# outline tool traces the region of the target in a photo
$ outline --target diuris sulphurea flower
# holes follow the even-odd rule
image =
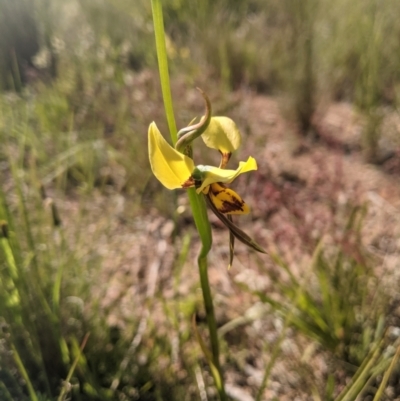
[[[153,121],[150,125],[148,130],[149,152],[149,157],[152,170],[157,179],[167,188],[171,190],[175,189],[195,187],[198,194],[203,194],[210,208],[230,231],[230,266],[233,258],[234,237],[259,252],[266,253],[263,249],[233,223],[231,215],[249,214],[250,208],[236,192],[226,186],[241,174],[257,169],[257,163],[253,157],[249,157],[246,162],[240,162],[237,170],[225,169],[231,155],[241,144],[241,135],[235,123],[229,117],[211,117],[211,105],[206,95],[201,92],[206,102],[206,114],[198,123],[182,129],[178,134],[178,140],[174,149],[164,138]],[[221,162],[219,167],[203,165],[195,165],[192,156],[192,142],[200,135],[208,147],[218,150],[221,155]]]

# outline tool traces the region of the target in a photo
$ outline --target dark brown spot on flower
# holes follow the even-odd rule
[[[196,183],[193,177],[189,177],[189,179],[188,179],[182,184],[182,188],[189,188],[195,186],[195,182]]]
[[[245,202],[234,192],[224,187],[222,184],[219,183],[215,185],[211,185],[211,189],[212,195],[220,201],[223,205],[218,205],[218,209],[220,213],[227,214],[242,211],[240,212],[244,212],[244,208]]]
[[[244,207],[243,207],[245,203],[244,201],[234,197],[229,194],[230,199],[228,200],[224,200],[223,203],[222,207],[220,210],[220,212],[225,214],[237,211],[244,211]]]

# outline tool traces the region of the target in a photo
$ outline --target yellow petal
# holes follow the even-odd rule
[[[235,170],[220,169],[220,168],[209,166],[204,166],[200,165],[196,168],[201,171],[203,177],[203,181],[201,186],[197,189],[197,193],[199,193],[206,187],[211,184],[219,182],[224,183],[230,183],[238,176],[243,173],[253,170],[257,170],[257,165],[256,161],[253,157],[249,157],[246,162],[240,162],[239,167]]]
[[[211,201],[220,213],[228,215],[233,215],[248,214],[250,210],[248,206],[236,192],[219,184],[220,183],[215,183],[210,185],[210,189],[208,195]]]
[[[149,149],[149,157],[152,170],[154,174],[163,185],[169,189],[173,189],[182,188],[183,184],[189,179],[194,168],[193,160],[187,156],[179,152],[169,145],[160,132],[154,122],[152,122],[149,127],[148,133]]]
[[[203,134],[202,133],[202,138],[207,146],[211,148],[219,150],[222,153],[231,153],[240,147],[241,143],[241,135],[234,121],[227,117],[222,116],[220,117],[212,117],[210,122],[207,128]]]

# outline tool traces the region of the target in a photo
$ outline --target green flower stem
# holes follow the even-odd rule
[[[195,188],[189,188],[188,193],[189,199],[196,227],[201,239],[202,245],[198,258],[199,273],[208,327],[209,331],[212,354],[212,363],[215,369],[211,369],[217,389],[219,393],[221,401],[226,400],[223,377],[219,360],[219,343],[212,296],[208,276],[208,271],[207,256],[211,248],[212,242],[211,226],[209,222],[205,200],[203,194],[197,195]]]
[[[203,195],[198,195],[193,188],[188,190],[188,194],[193,216],[197,230],[201,239],[202,246],[198,259],[199,272],[201,285],[209,330],[211,347],[212,353],[211,370],[221,401],[225,401],[227,399],[224,387],[224,383],[219,360],[219,345],[217,331],[217,326],[214,311],[212,296],[208,278],[207,256],[211,248],[212,242],[211,226],[208,218],[206,204]],[[177,139],[177,133],[175,120],[173,111],[168,68],[168,63],[166,50],[163,18],[161,0],[151,0],[152,5],[153,21],[155,33],[157,53],[164,105],[172,141],[175,146]]]
[[[159,72],[163,97],[163,101],[170,133],[173,144],[174,146],[177,141],[177,130],[174,116],[170,86],[167,54],[165,40],[165,35],[163,17],[161,0],[151,0],[152,8],[153,22],[155,33],[156,48],[159,68]]]

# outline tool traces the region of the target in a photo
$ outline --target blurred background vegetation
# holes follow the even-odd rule
[[[202,318],[198,293],[182,295],[177,289],[185,262],[190,264],[191,232],[175,225],[171,247],[173,254],[171,283],[172,301],[165,303],[163,292],[143,283],[144,272],[132,286],[149,286],[132,303],[123,323],[110,322],[109,311],[123,307],[119,303],[105,307],[101,300],[107,295],[107,279],[102,270],[120,270],[119,240],[133,243],[125,251],[142,249],[159,215],[176,217],[176,199],[151,179],[147,156],[147,126],[153,119],[166,128],[159,86],[150,1],[146,0],[0,0],[0,379],[0,398],[6,400],[131,400],[215,400],[209,374],[193,341],[189,322],[193,312]],[[277,98],[283,115],[300,138],[311,142],[323,138],[316,118],[331,102],[349,102],[363,122],[357,147],[366,162],[379,165],[395,154],[400,141],[394,137],[388,145],[384,130],[385,117],[397,111],[400,99],[400,2],[372,0],[164,0],[163,7],[177,119],[181,127],[201,111],[201,101],[187,102],[186,92],[198,85],[209,94],[218,113],[233,111],[231,94],[249,92]],[[359,366],[357,388],[372,397],[388,370],[397,342],[388,349],[386,323],[392,299],[381,289],[374,268],[376,261],[364,249],[359,237],[365,212],[357,206],[349,209],[342,223],[329,228],[332,232],[340,230],[346,241],[352,238],[350,255],[336,243],[334,249],[323,250],[317,240],[312,244],[310,268],[317,291],[311,290],[292,274],[286,262],[275,254],[273,261],[290,279],[276,282],[281,296],[277,299],[243,285],[240,289],[261,305],[269,305],[270,315],[282,316],[284,324],[313,339],[336,365],[316,382],[303,378],[314,399],[336,399]],[[226,343],[225,364],[240,370],[247,356],[234,357]],[[269,380],[269,364],[253,397],[260,400]],[[162,310],[164,329],[152,315],[155,299]],[[238,332],[233,348],[246,348],[245,332]],[[267,354],[273,350],[267,337],[256,344]],[[157,248],[156,255],[165,258],[163,251]]]

